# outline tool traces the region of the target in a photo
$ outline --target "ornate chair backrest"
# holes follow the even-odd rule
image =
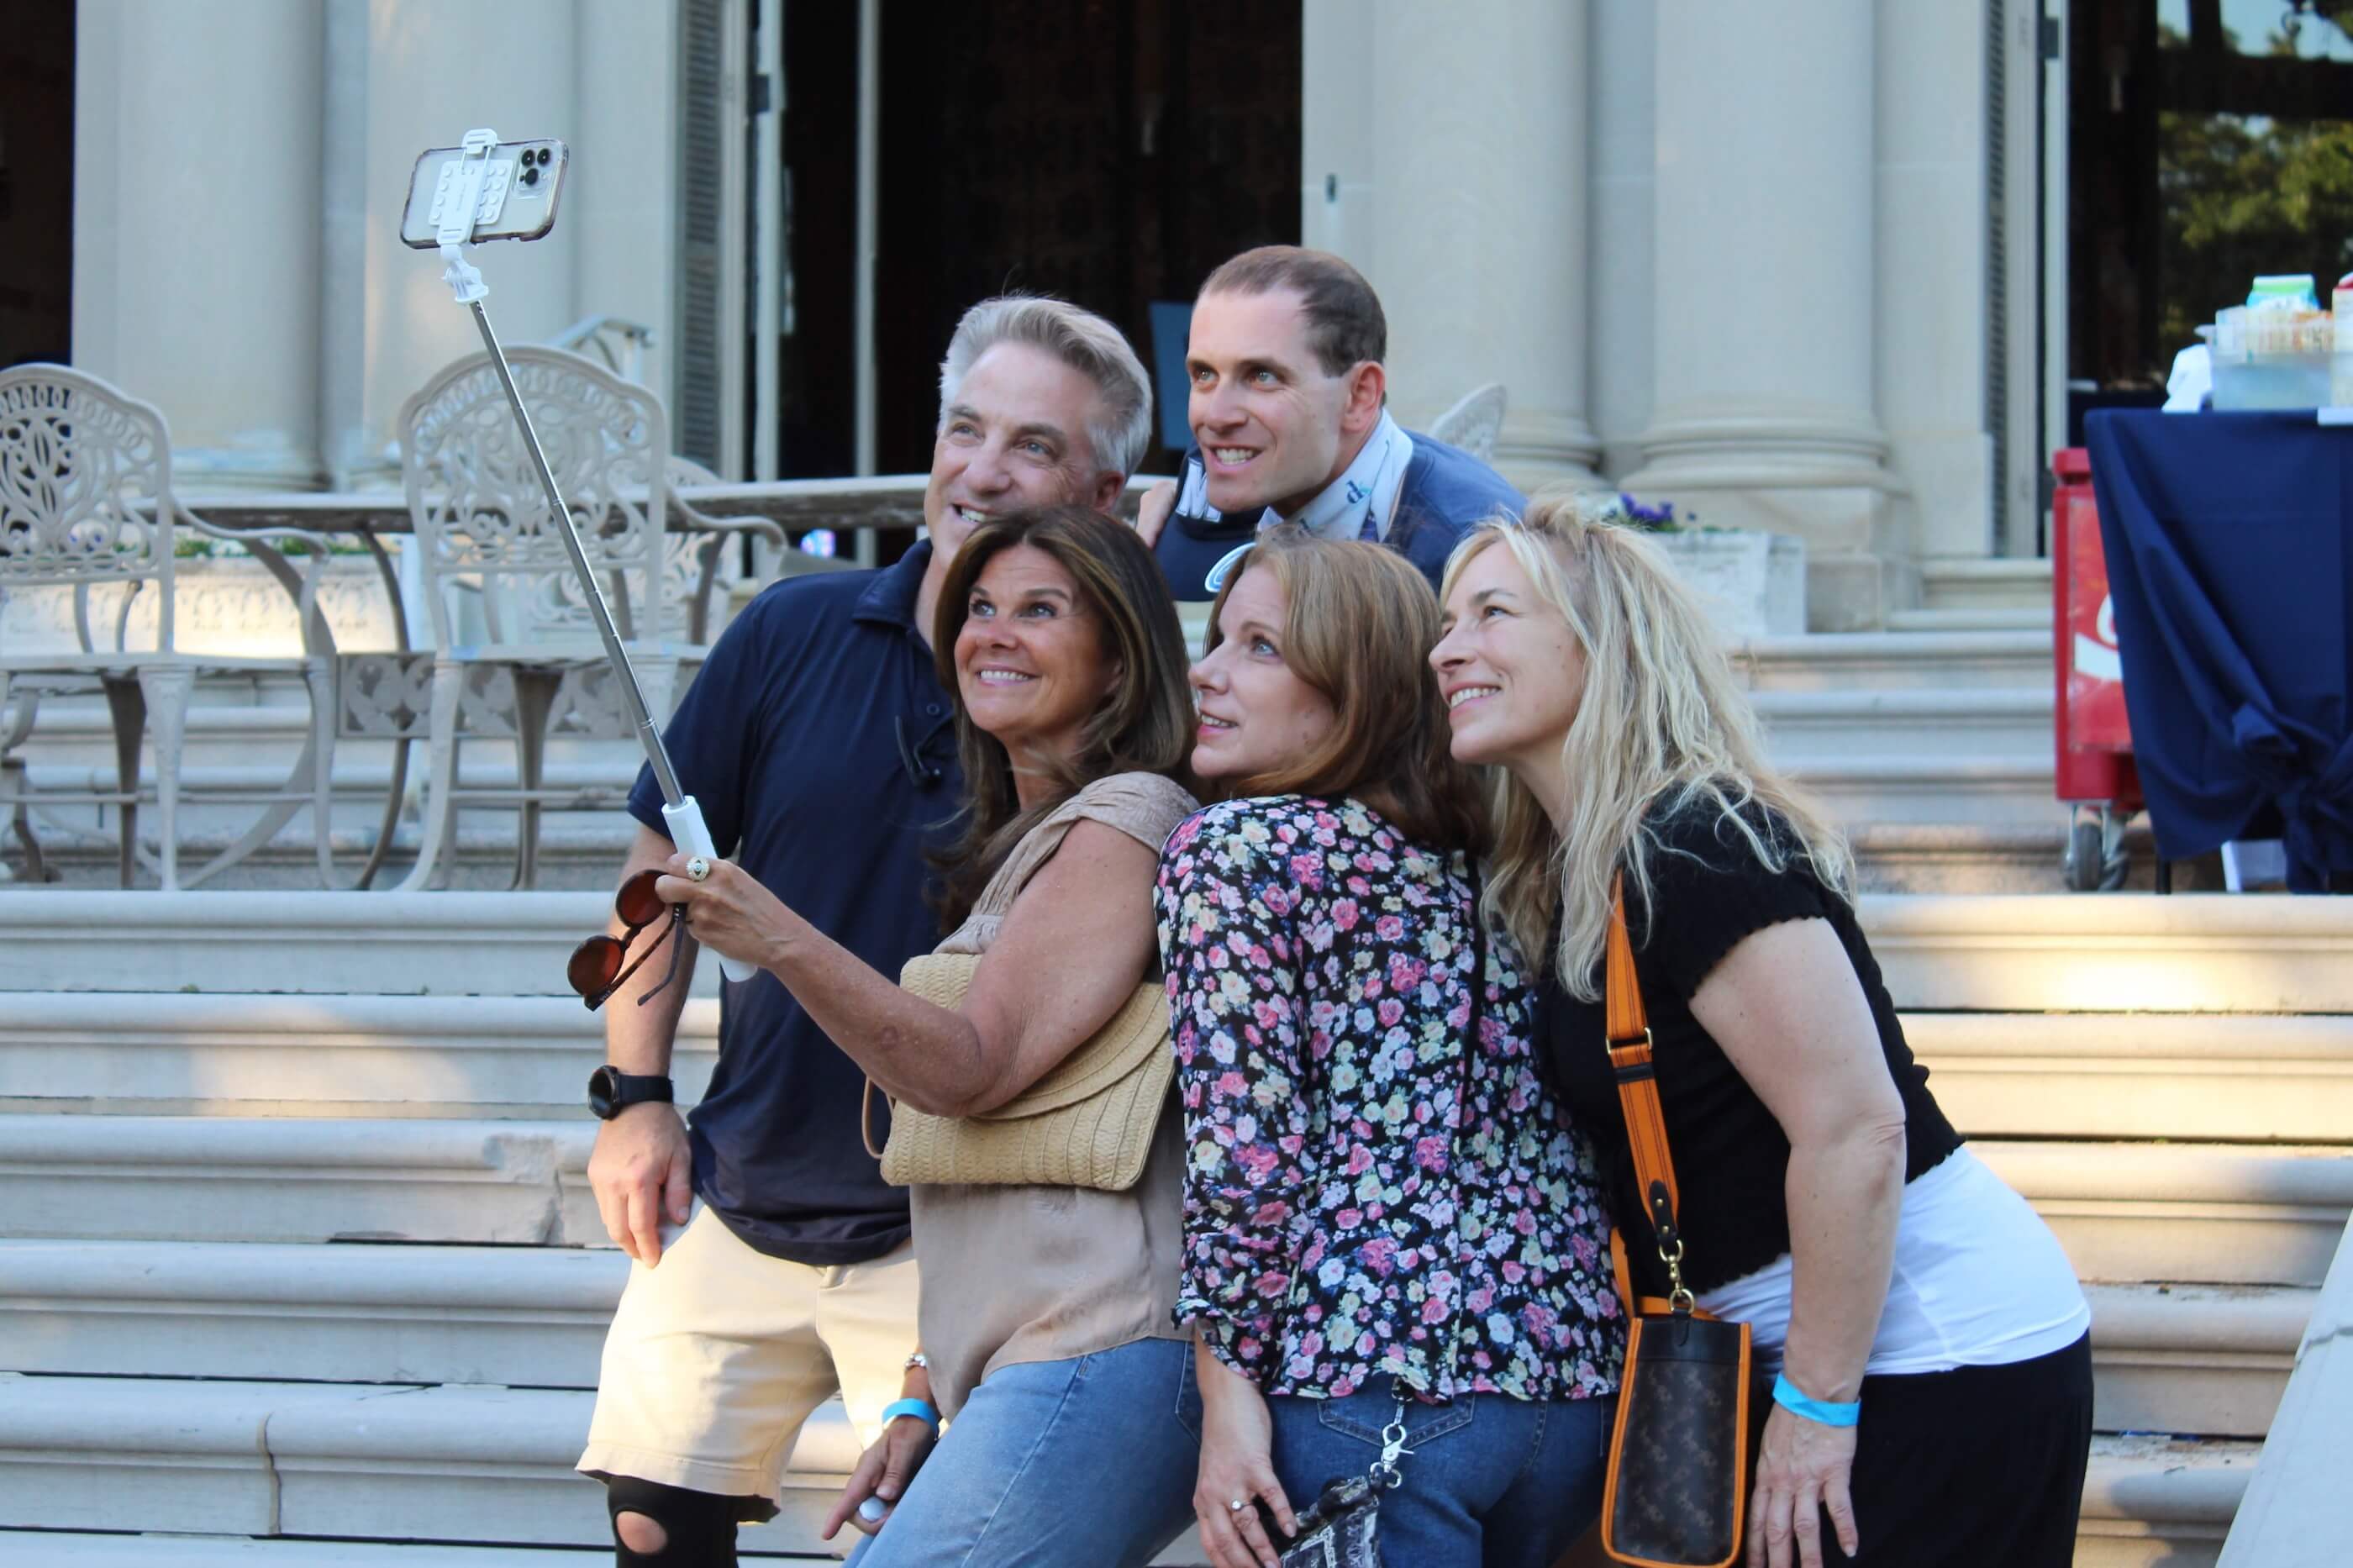
[[[132,603],[143,585],[153,584],[157,596],[157,650],[173,649],[174,512],[169,432],[161,411],[95,378],[58,364],[32,363],[0,372],[0,646],[5,646],[7,601],[12,590],[70,585],[76,627],[82,652],[100,651],[90,623],[93,590],[113,585],[122,589],[113,623],[112,647],[121,648]]]
[[[400,421],[406,496],[422,556],[424,585],[438,647],[466,643],[454,600],[459,592],[478,593],[484,634],[493,645],[595,644],[595,626],[512,412],[488,354],[477,353],[447,366],[406,403]],[[506,358],[625,640],[655,641],[669,636],[677,601],[663,590],[668,434],[662,407],[650,393],[569,352],[512,346]]]
[[[1500,383],[1493,383],[1474,389],[1430,425],[1428,434],[1436,439],[1459,447],[1485,461],[1492,459],[1507,408],[1506,388]]]

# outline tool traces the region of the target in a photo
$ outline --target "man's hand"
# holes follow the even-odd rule
[[[1154,547],[1174,510],[1178,492],[1176,481],[1170,479],[1161,479],[1149,486],[1139,500],[1135,530],[1142,542],[1148,548]]]
[[[658,1265],[662,1249],[660,1227],[664,1218],[682,1226],[689,1216],[691,1197],[691,1152],[682,1120],[672,1104],[645,1101],[629,1107],[600,1126],[587,1167],[589,1183],[608,1237],[629,1255],[649,1268]]]

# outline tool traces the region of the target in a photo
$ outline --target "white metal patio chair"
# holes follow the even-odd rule
[[[406,403],[401,416],[404,478],[436,644],[428,703],[429,779],[420,853],[402,889],[425,889],[454,837],[460,805],[511,803],[519,813],[515,885],[534,884],[541,812],[551,802],[581,808],[604,804],[596,795],[543,786],[543,751],[551,721],[576,709],[577,729],[607,733],[619,710],[591,692],[605,662],[568,557],[488,355],[474,353],[445,368]],[[781,542],[783,531],[765,518],[710,518],[674,497],[665,416],[653,394],[572,353],[544,348],[513,347],[507,355],[523,400],[607,596],[653,714],[667,717],[681,663],[700,661],[721,551],[731,538],[752,532]],[[459,752],[466,734],[498,734],[511,714],[518,781],[509,789],[457,784]],[[674,536],[663,524],[674,515],[696,532]]]
[[[1491,462],[1508,405],[1506,389],[1502,383],[1491,383],[1472,390],[1430,424],[1427,435],[1464,450],[1484,461]]]
[[[142,739],[152,740],[156,763],[157,875],[164,889],[195,886],[259,847],[306,805],[314,812],[316,852],[322,880],[330,880],[331,779],[333,746],[332,637],[315,599],[330,542],[322,535],[284,526],[237,533],[213,527],[181,506],[173,495],[169,431],[161,411],[100,380],[58,364],[33,363],[0,372],[0,802],[23,845],[36,881],[47,876],[32,819],[61,805],[113,805],[118,811],[121,885],[131,887],[142,855],[137,829]],[[206,803],[265,805],[263,816],[199,870],[183,879],[177,859],[186,712],[198,675],[291,672],[303,676],[311,704],[306,745],[285,787],[273,791],[205,791]],[[299,658],[228,656],[183,650],[174,644],[174,559],[181,529],[246,545],[294,596],[306,651]],[[113,788],[36,787],[21,752],[35,731],[43,697],[104,693],[117,756]],[[73,646],[34,647],[26,632],[9,633],[9,597],[44,589],[70,589]],[[156,612],[153,646],[132,646],[132,618],[139,595],[152,587]],[[309,556],[299,574],[277,548],[300,542]],[[92,618],[111,612],[111,626],[94,631]]]

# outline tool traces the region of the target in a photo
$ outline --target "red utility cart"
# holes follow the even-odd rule
[[[2063,865],[2070,889],[2084,891],[2120,887],[2125,877],[2124,827],[2143,804],[2131,743],[2102,541],[2087,452],[2075,447],[2054,452],[2050,547],[2053,588],[2055,778],[2057,798],[2069,806],[2069,832]]]

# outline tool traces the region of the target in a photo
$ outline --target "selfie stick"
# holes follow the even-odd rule
[[[719,854],[696,800],[682,792],[658,726],[650,712],[575,521],[564,499],[482,302],[489,290],[479,269],[465,259],[462,248],[480,224],[495,221],[505,199],[512,166],[491,160],[499,138],[494,131],[480,128],[465,134],[462,155],[445,197],[436,195],[439,221],[435,237],[456,301],[468,306],[519,425],[533,468],[539,478],[640,743],[665,802],[660,811],[674,845],[685,853],[715,860]],[[719,961],[725,978],[739,982],[752,977],[755,966],[723,955]]]

